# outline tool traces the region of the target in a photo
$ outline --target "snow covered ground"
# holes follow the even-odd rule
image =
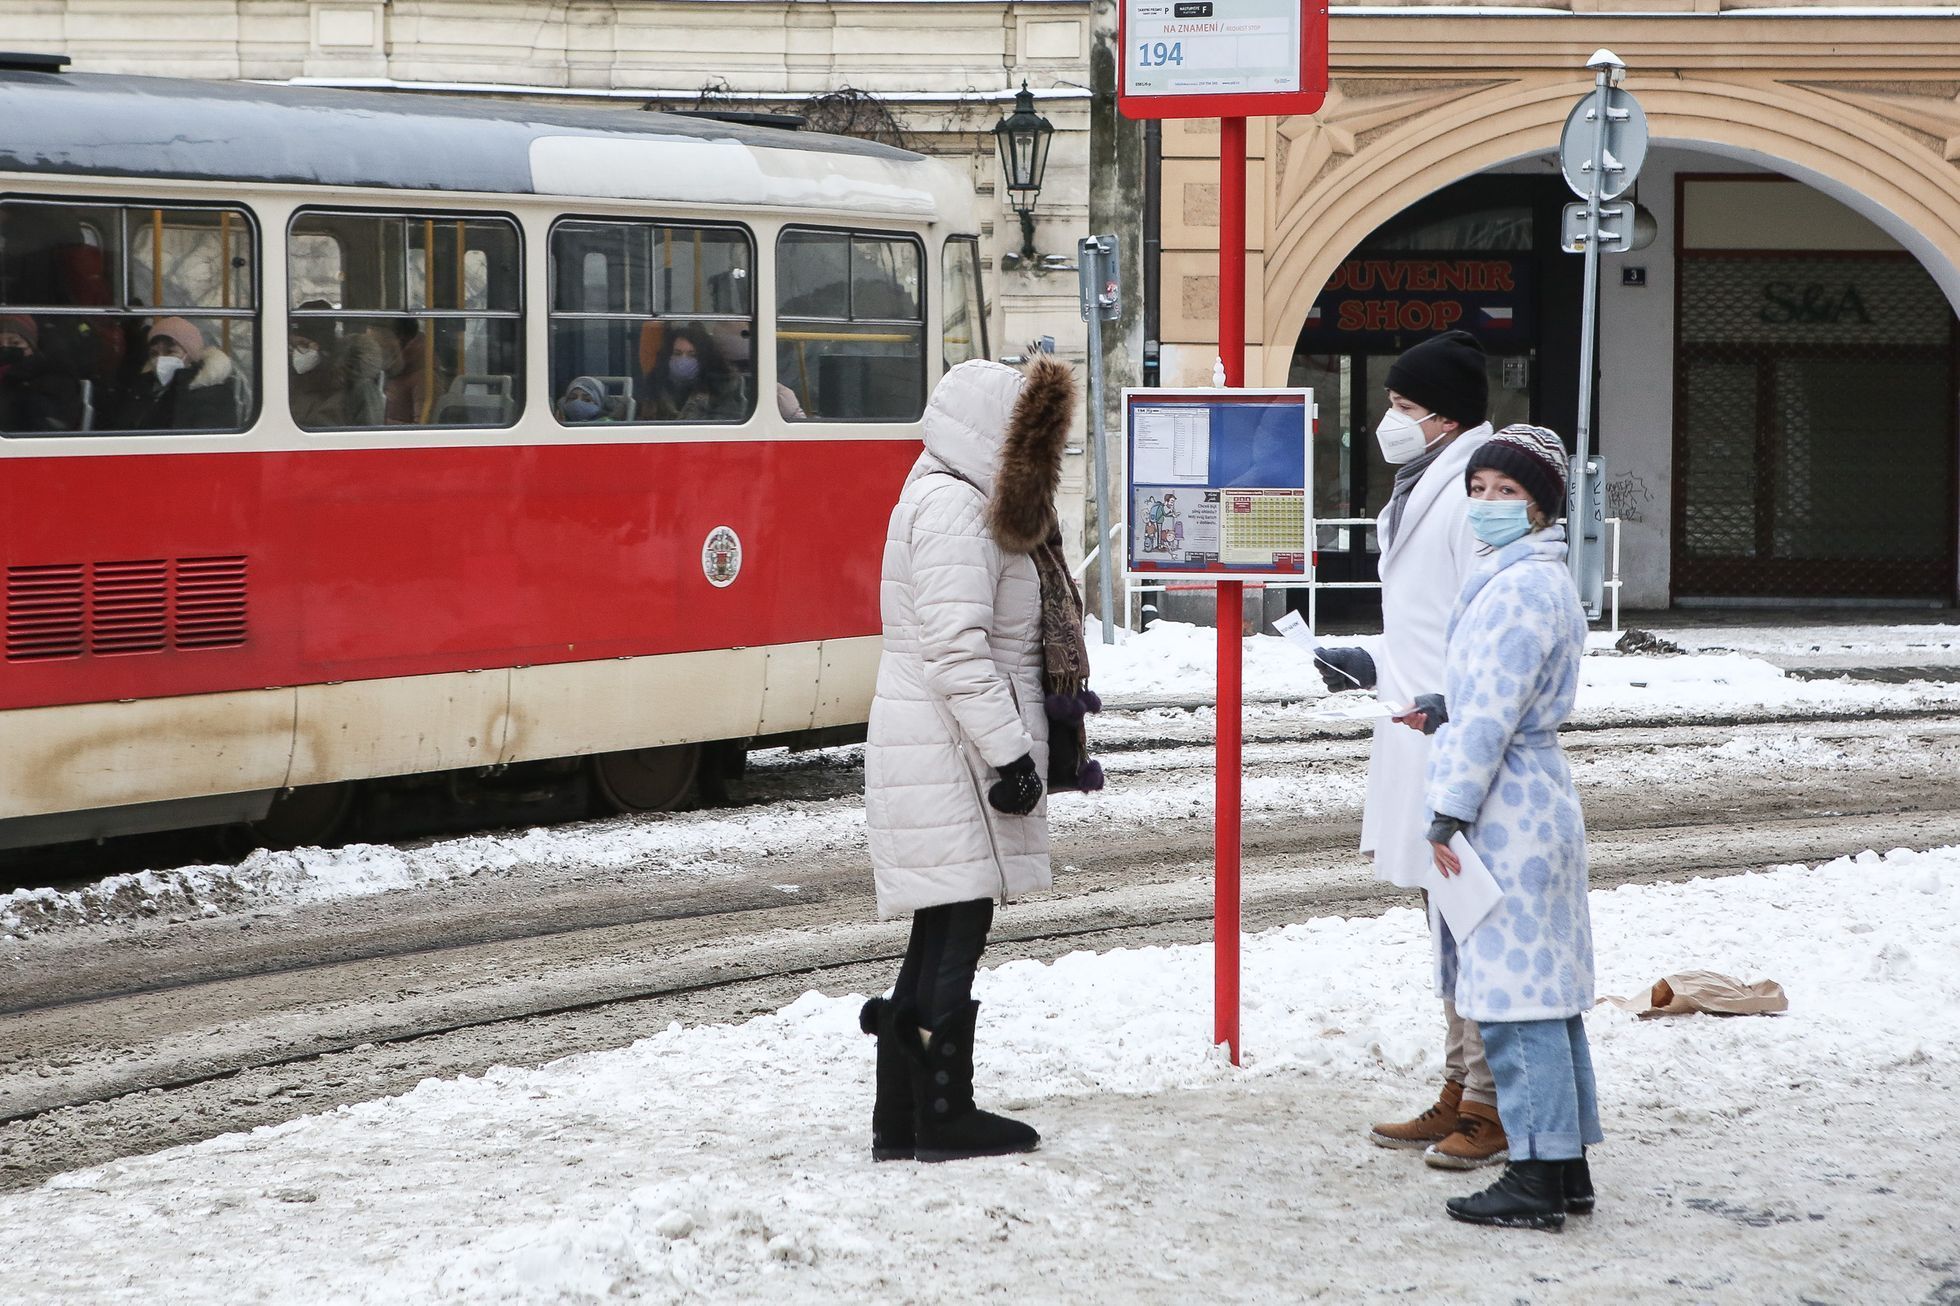
[[[1665,637],[1689,651],[1680,655],[1633,656],[1614,653],[1615,635],[1597,631],[1590,635],[1574,717],[1576,721],[1669,720],[1774,712],[1796,714],[1877,710],[1960,704],[1960,687],[1931,683],[1897,685],[1838,680],[1806,680],[1788,675],[1772,658],[1806,661],[1797,654],[1825,646],[1845,665],[1920,666],[1960,659],[1960,627],[1900,627],[1802,628],[1727,628],[1666,632]],[[1114,646],[1095,643],[1100,627],[1091,621],[1094,684],[1111,700],[1211,699],[1216,679],[1216,632],[1212,628],[1162,621]],[[1244,694],[1248,700],[1317,697],[1325,690],[1304,652],[1275,635],[1248,636],[1243,653]],[[1374,646],[1380,636],[1329,636],[1327,644]]]
[[[728,858],[844,849],[863,842],[862,801],[784,802],[746,811],[690,813],[669,818],[636,818],[442,840],[417,848],[356,844],[338,848],[254,853],[235,865],[190,866],[115,876],[76,889],[23,889],[0,895],[0,945],[55,927],[123,922],[159,915],[189,918],[376,895],[483,875],[548,873],[551,869],[630,870],[638,875],[705,876],[730,870]],[[1721,651],[1661,657],[1613,654],[1610,636],[1596,634],[1585,667],[1574,720],[1598,725],[1960,708],[1960,684],[1887,684],[1794,678],[1761,657]],[[1216,635],[1212,629],[1162,621],[1117,647],[1092,643],[1097,683],[1113,712],[1093,728],[1099,737],[1160,725],[1152,700],[1210,700],[1216,674]],[[1334,725],[1273,707],[1282,700],[1373,701],[1359,692],[1327,696],[1307,657],[1276,635],[1257,635],[1244,641],[1248,719],[1305,734],[1363,730],[1360,724]],[[1066,795],[1052,806],[1057,834],[1209,808],[1211,785],[1200,775],[1139,785],[1134,757],[1104,793],[1088,799]],[[1325,811],[1358,804],[1363,773],[1341,779],[1249,776],[1245,789],[1246,814]],[[1881,663],[1921,664],[1955,627],[1848,627],[1833,646]],[[1753,635],[1761,651],[1810,646],[1826,634],[1769,630],[1675,632],[1684,640]],[[1724,761],[1764,770],[1803,757],[1800,739],[1769,757],[1754,743]]]
[[[1593,1154],[1601,1207],[1557,1236],[1467,1229],[1442,1218],[1441,1199],[1473,1185],[1360,1141],[1366,1122],[1425,1103],[1440,1074],[1425,930],[1416,911],[1294,925],[1247,940],[1243,1069],[1209,1052],[1210,949],[1179,947],[1008,963],[981,975],[980,1093],[1045,1131],[1036,1155],[935,1167],[868,1160],[871,1043],[854,1032],[857,998],[811,996],[740,1026],[671,1027],[622,1050],[422,1086],[406,1095],[59,1177],[36,1191],[0,1197],[0,1297],[23,1302],[1163,1301],[1400,1300],[1490,1301],[1947,1302],[1960,1290],[1960,1224],[1949,1176],[1960,1131],[1950,1097],[1960,1066],[1960,848],[1595,893],[1602,992],[1632,994],[1671,971],[1704,967],[1785,984],[1791,1011],[1777,1018],[1639,1020],[1605,1006],[1589,1017],[1609,1142]]]

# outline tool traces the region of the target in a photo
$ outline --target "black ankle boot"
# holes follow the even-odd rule
[[[973,1096],[973,1040],[979,1003],[969,1002],[933,1027],[929,1044],[922,1039],[909,1011],[896,1013],[903,1045],[911,1062],[916,1158],[924,1163],[1035,1151],[1040,1137],[1034,1129],[1017,1121],[976,1108]]]
[[[875,997],[867,1001],[860,1011],[860,1026],[864,1033],[877,1036],[876,1089],[872,1121],[872,1154],[875,1161],[913,1159],[915,1148],[913,1088],[910,1067],[895,1029],[896,1005],[884,999]]]
[[[1512,1161],[1497,1182],[1479,1194],[1446,1200],[1446,1210],[1452,1218],[1469,1223],[1504,1227],[1561,1230],[1566,1218],[1563,1191],[1565,1161]]]
[[[1581,1157],[1559,1163],[1562,1168],[1562,1182],[1565,1207],[1569,1214],[1590,1215],[1595,1208],[1595,1194],[1587,1160],[1582,1152]]]

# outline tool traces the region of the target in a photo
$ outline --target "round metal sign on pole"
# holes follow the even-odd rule
[[[1605,165],[1600,172],[1598,191],[1592,191],[1596,97],[1589,94],[1574,105],[1563,128],[1559,150],[1560,167],[1571,190],[1581,198],[1615,199],[1631,187],[1644,162],[1649,146],[1649,129],[1644,111],[1631,93],[1620,87],[1609,87],[1606,93]]]

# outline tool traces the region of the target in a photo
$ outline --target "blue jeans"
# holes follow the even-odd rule
[[[1582,1017],[1513,1022],[1478,1021],[1497,1092],[1499,1114],[1506,1133],[1510,1160],[1562,1161],[1581,1157],[1584,1146],[1601,1142],[1595,1080]]]

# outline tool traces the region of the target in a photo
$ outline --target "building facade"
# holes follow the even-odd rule
[[[1651,246],[1603,258],[1595,446],[1607,459],[1608,513],[1621,519],[1625,604],[1955,601],[1958,444],[1954,304],[1960,294],[1960,42],[1953,12],[1906,6],[1737,5],[1719,0],[1576,0],[1495,8],[1430,3],[1333,10],[1330,96],[1318,115],[1254,122],[1247,318],[1251,384],[1314,384],[1322,399],[1315,468],[1318,517],[1373,515],[1386,496],[1390,474],[1372,445],[1387,364],[1403,347],[1451,326],[1475,330],[1490,351],[1494,421],[1533,420],[1571,436],[1577,413],[1582,258],[1559,248],[1559,212],[1571,199],[1555,160],[1564,118],[1592,81],[1584,65],[1597,47],[1616,52],[1649,119],[1654,144],[1632,195],[1656,222]],[[1216,342],[1216,124],[1166,123],[1158,156],[1162,289],[1147,328],[1161,343],[1165,383],[1203,383]],[[1337,576],[1373,575],[1372,531],[1322,533],[1322,566]]]

